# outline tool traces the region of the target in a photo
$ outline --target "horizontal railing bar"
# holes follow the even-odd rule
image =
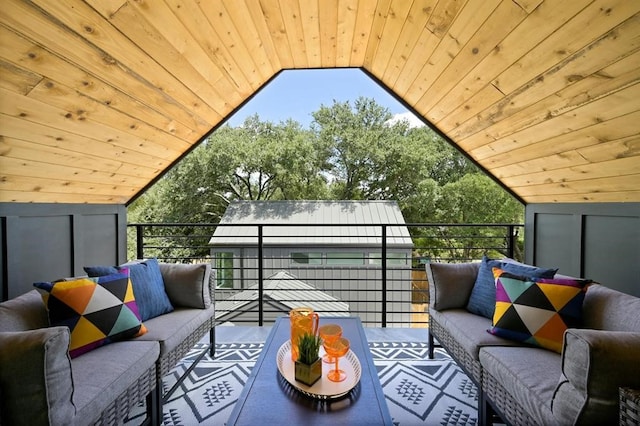
[[[156,257],[161,261],[183,263],[208,262],[212,264],[212,286],[219,319],[245,324],[264,324],[285,313],[279,306],[314,303],[321,315],[344,314],[325,306],[338,302],[336,310],[348,306],[348,314],[360,316],[362,324],[380,326],[425,326],[428,322],[428,283],[423,264],[430,261],[447,262],[479,261],[483,254],[513,255],[516,241],[521,254],[524,225],[503,223],[481,224],[446,224],[440,223],[374,224],[226,223],[222,224],[206,223],[141,223],[128,225],[135,237],[137,257]],[[213,251],[210,243],[216,229],[224,227],[242,227],[255,230],[255,235],[222,236],[236,240],[229,246],[218,245],[219,250],[236,253],[229,257],[221,257]],[[296,289],[272,289],[266,283],[279,270],[287,270],[294,278],[282,278],[282,284]],[[326,227],[322,235],[288,234],[283,228],[296,229],[311,227]],[[289,254],[296,251],[321,252],[319,257],[309,257],[310,263],[298,262]],[[330,256],[331,250],[344,253],[343,245],[352,243],[357,254],[342,254],[338,257]],[[231,309],[222,309],[224,298],[232,297]],[[243,246],[250,250],[258,250],[258,255],[237,252]],[[330,299],[316,296],[318,290],[330,295]],[[353,235],[356,228],[365,229],[364,235]],[[287,250],[271,255],[266,249]],[[266,298],[275,298],[278,305],[273,305]],[[394,241],[406,241],[412,244],[394,244]],[[296,285],[301,280],[308,288]],[[406,228],[405,232],[397,232],[397,228]],[[283,237],[290,241],[282,244]],[[401,257],[395,253],[407,253]],[[313,264],[315,258],[320,264]]]

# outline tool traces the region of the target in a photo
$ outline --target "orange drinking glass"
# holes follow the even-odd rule
[[[325,324],[319,327],[319,334],[322,340],[330,345],[335,342],[338,338],[342,336],[342,329],[339,325],[335,324]],[[334,357],[333,357],[328,354],[323,355],[323,362],[328,363],[334,363],[335,361]]]
[[[301,336],[305,334],[309,334],[318,335],[319,315],[310,308],[308,307],[300,307],[291,310],[289,314],[291,325],[291,355],[292,361],[296,361],[298,358],[298,341]]]
[[[327,377],[330,381],[339,382],[345,380],[347,376],[345,372],[339,369],[339,358],[345,355],[349,350],[350,344],[349,340],[343,337],[340,337],[330,344],[326,342],[323,345],[325,349],[329,355],[335,358],[335,369],[329,370]]]

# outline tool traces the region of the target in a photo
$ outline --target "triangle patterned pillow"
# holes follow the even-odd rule
[[[520,276],[506,272],[499,268],[493,268],[496,286],[496,304],[492,327],[489,332],[494,335],[548,349],[560,353],[562,349],[564,332],[569,328],[579,328],[582,323],[582,306],[589,280],[562,278],[541,278]]]
[[[127,268],[117,273],[95,278],[80,278],[64,281],[33,283],[41,293],[48,312],[50,326],[67,326],[70,330],[69,355],[73,358],[99,347],[115,341],[127,339],[145,333],[146,329],[141,321]]]

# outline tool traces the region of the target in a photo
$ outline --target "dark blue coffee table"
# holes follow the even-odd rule
[[[266,341],[260,355],[226,425],[246,426],[278,424],[335,425],[392,425],[392,421],[362,325],[359,317],[320,317],[320,324],[337,323],[343,328],[343,335],[350,340],[350,347],[360,362],[362,371],[360,381],[346,396],[335,400],[321,400],[305,396],[289,384],[279,373],[276,360],[278,351],[282,344],[290,339],[290,323],[288,317],[278,318]]]

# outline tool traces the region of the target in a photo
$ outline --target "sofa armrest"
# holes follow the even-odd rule
[[[430,308],[440,311],[445,309],[466,308],[467,304],[477,276],[480,265],[480,263],[453,263],[449,264],[445,263],[426,263],[426,269],[429,286],[430,302]]]
[[[562,354],[562,376],[554,394],[552,405],[552,411],[562,424],[567,423],[604,424],[617,418],[619,401],[619,387],[626,386],[636,388],[640,387],[640,332],[630,332],[584,329],[568,329],[565,333]]]
[[[1,423],[10,425],[61,424],[71,424],[76,413],[76,409],[73,403],[73,383],[70,359],[68,353],[70,335],[68,327],[50,327],[33,330],[16,332],[0,332],[0,387],[2,391],[2,398],[0,402]]]
[[[211,265],[207,263],[193,264],[177,264],[159,263],[159,266],[165,286],[165,290],[171,302],[175,306],[180,306],[184,307],[206,309],[210,307],[211,303],[209,284],[211,269]]]

